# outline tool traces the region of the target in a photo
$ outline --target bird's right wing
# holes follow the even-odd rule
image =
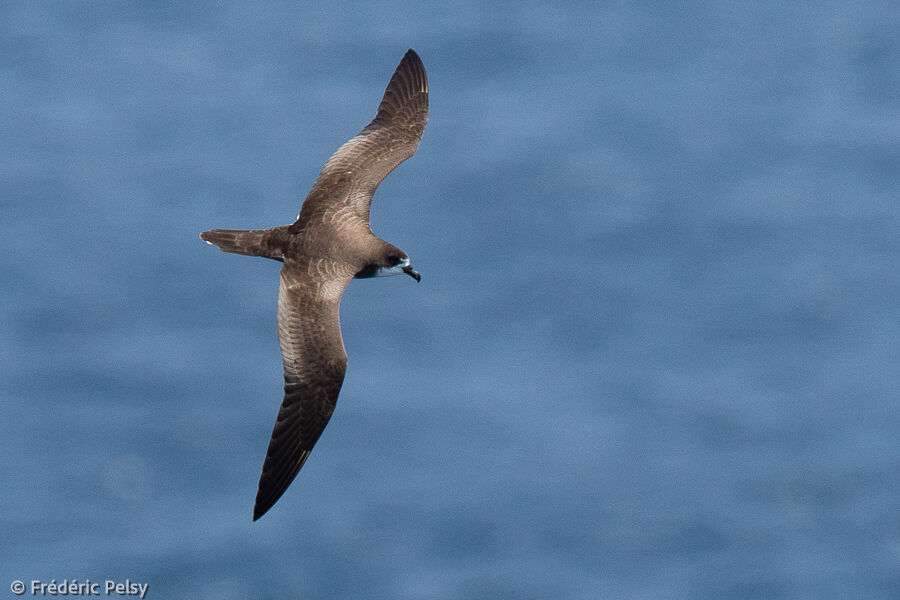
[[[284,369],[284,398],[275,424],[260,478],[252,519],[257,520],[280,498],[302,467],[333,413],[346,369],[347,359],[342,340],[339,321],[339,299],[352,274],[330,274],[312,265],[301,272],[286,265],[281,272],[278,307],[278,330]]]

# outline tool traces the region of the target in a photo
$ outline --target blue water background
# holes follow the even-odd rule
[[[150,598],[387,598],[408,599],[898,598],[900,591],[900,5],[895,2],[415,2],[391,3],[1,3],[0,17],[0,597],[13,579],[129,579],[150,584]],[[299,477],[269,515],[250,522],[257,480],[282,391],[275,313],[279,263],[220,253],[197,238],[210,227],[263,228],[291,222],[324,160],[371,119],[388,78],[408,47],[416,48],[429,71],[432,116],[419,151],[384,182],[374,200],[372,229],[407,252],[424,277],[354,281],[341,304],[349,366],[336,414]]]

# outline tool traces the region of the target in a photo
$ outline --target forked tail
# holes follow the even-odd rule
[[[215,229],[200,233],[201,239],[225,252],[271,258],[278,260],[283,260],[282,256],[278,255],[271,246],[270,234],[272,230],[234,230]]]

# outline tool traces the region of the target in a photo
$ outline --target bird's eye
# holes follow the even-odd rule
[[[402,258],[400,256],[396,255],[392,255],[388,257],[388,259],[389,263],[393,266],[394,266],[401,263],[402,262]]]

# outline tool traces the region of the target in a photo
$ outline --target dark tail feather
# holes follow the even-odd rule
[[[234,230],[214,229],[200,234],[200,238],[226,252],[254,256],[261,256],[283,261],[283,256],[273,254],[273,249],[269,247],[267,235],[271,230]]]

